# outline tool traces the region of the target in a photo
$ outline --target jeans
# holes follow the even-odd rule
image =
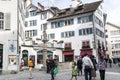
[[[99,70],[100,74],[100,78],[101,80],[105,80],[105,70]]]
[[[91,80],[91,68],[87,69],[84,69],[85,80]]]
[[[51,71],[51,80],[54,80],[54,70],[53,72],[54,68],[52,68]]]

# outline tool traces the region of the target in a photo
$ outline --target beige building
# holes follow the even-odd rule
[[[109,58],[113,59],[113,62],[116,63],[119,61],[120,61],[120,27],[115,25],[111,23],[107,23],[105,27],[106,34],[107,48],[107,53],[109,57]]]

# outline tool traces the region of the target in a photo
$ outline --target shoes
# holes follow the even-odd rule
[[[29,79],[33,79],[33,77],[29,77]]]

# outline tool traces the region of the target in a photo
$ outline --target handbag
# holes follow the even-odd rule
[[[96,73],[95,69],[91,69],[91,75],[92,77],[96,77]]]
[[[58,68],[54,68],[53,73],[54,71],[54,75],[56,75],[58,72]]]

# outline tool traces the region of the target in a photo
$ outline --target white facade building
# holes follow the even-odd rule
[[[37,63],[40,62],[35,60],[43,59],[41,58],[42,52],[42,48],[38,48],[40,49],[33,47],[36,45],[42,46],[42,41],[39,41],[43,39],[43,29],[46,28],[47,35],[47,39],[51,42],[56,40],[61,42],[65,42],[63,44],[59,44],[59,42],[54,42],[55,44],[48,43],[48,47],[57,47],[57,49],[55,50],[48,50],[48,54],[55,55],[56,53],[59,57],[59,61],[61,62],[72,61],[77,56],[84,56],[85,53],[88,53],[89,55],[93,55],[98,59],[99,56],[105,56],[105,37],[104,33],[105,29],[104,25],[105,23],[105,16],[102,9],[102,1],[93,2],[93,3],[82,4],[81,1],[77,0],[73,0],[76,5],[75,4],[69,8],[63,9],[61,10],[55,7],[50,7],[50,8],[46,10],[42,10],[38,7],[34,6],[32,3],[27,7],[26,12],[25,27],[25,34],[26,40],[25,45],[22,45],[21,50],[21,57],[24,57],[26,60],[26,64],[29,57],[33,57],[35,64],[39,64]],[[33,44],[27,43],[31,41],[33,42]],[[25,48],[28,47],[30,48]]]
[[[106,33],[107,49],[108,58],[113,59],[113,63],[118,63],[120,60],[120,27],[110,23],[107,23],[105,27]]]
[[[20,6],[18,9],[18,4],[19,2],[18,3],[19,0],[0,0],[0,69],[2,70],[3,74],[4,72],[13,70],[18,71],[19,67],[18,65],[19,63],[19,42],[18,42],[20,38],[21,42],[22,42],[22,41],[21,37],[24,32],[22,29],[23,29],[23,22],[22,24],[23,19],[22,18],[24,17],[21,18],[22,15],[20,14],[19,16],[19,12],[20,13],[22,12],[24,8],[21,9]],[[22,2],[22,4],[24,0],[20,0],[20,2]],[[18,35],[19,31],[21,35],[20,36]],[[22,8],[24,6],[23,4]]]

